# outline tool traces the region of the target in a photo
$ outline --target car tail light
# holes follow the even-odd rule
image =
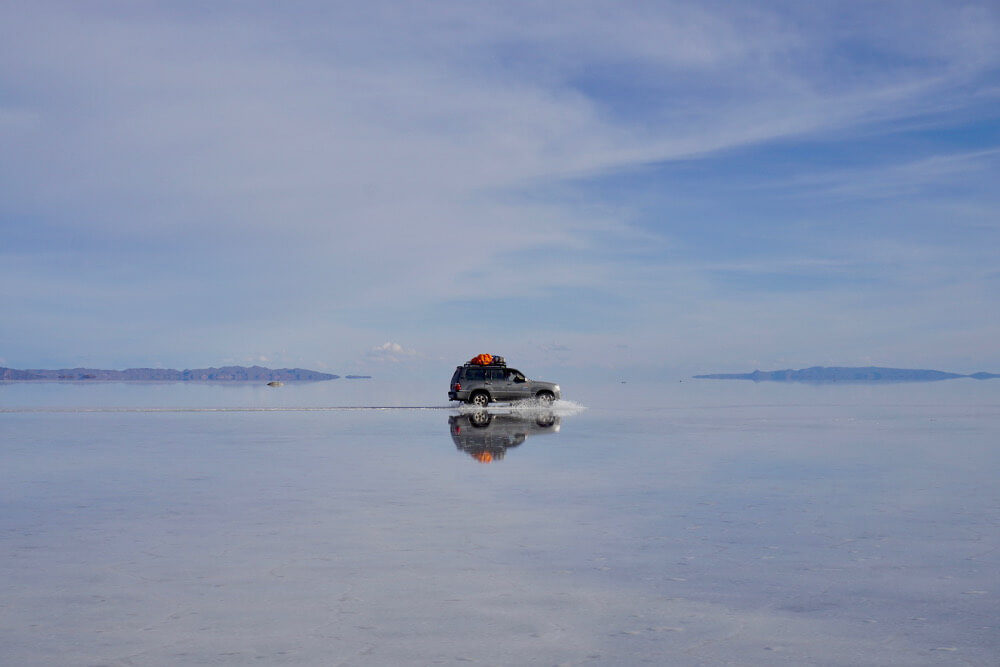
[[[461,384],[459,383],[455,383],[453,386],[453,390],[456,391],[460,391],[461,389]]]

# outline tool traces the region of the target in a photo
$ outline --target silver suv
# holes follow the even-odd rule
[[[487,463],[502,460],[507,450],[519,446],[529,437],[534,435],[557,433],[560,429],[560,418],[550,411],[526,412],[515,410],[505,413],[495,413],[484,410],[474,410],[449,417],[449,425],[452,438],[457,450],[465,452],[482,463]]]
[[[452,377],[448,394],[450,400],[464,401],[483,408],[493,401],[514,401],[530,399],[551,402],[561,397],[560,387],[555,383],[529,380],[518,370],[501,365],[481,365],[467,364],[457,367]]]

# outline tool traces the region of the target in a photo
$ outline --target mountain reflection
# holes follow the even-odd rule
[[[476,410],[449,417],[450,432],[457,449],[465,452],[478,461],[484,463],[489,463],[503,459],[507,450],[520,445],[530,436],[559,432],[561,418],[550,411],[515,411],[500,413],[483,410]]]

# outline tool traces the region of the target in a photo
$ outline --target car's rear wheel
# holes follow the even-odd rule
[[[490,397],[486,392],[482,391],[477,391],[470,396],[469,402],[473,405],[480,407],[487,407],[490,401]]]
[[[536,396],[537,399],[543,402],[551,403],[556,399],[553,393],[549,391],[540,391]]]

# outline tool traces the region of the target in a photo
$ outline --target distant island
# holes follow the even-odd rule
[[[258,366],[247,367],[239,366],[226,366],[219,368],[188,369],[181,371],[170,369],[132,368],[120,371],[82,368],[52,370],[42,369],[34,369],[22,370],[0,367],[0,381],[131,381],[154,382],[158,381],[173,382],[186,381],[190,382],[273,381],[287,382],[294,381],[321,381],[337,379],[338,375],[298,368],[290,369],[271,369]]]
[[[697,375],[692,377],[699,379],[746,380],[757,382],[767,381],[778,382],[794,382],[820,384],[843,383],[880,383],[929,382],[968,377],[982,380],[1000,377],[1000,374],[982,372],[966,375],[934,370],[888,368],[880,367],[824,367],[818,366],[797,370],[755,371],[751,373]]]

